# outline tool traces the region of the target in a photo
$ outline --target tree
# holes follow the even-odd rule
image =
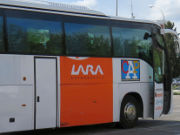
[[[169,62],[170,66],[171,74],[172,78],[174,78],[180,76],[180,56],[179,58],[177,54],[177,50],[179,47],[178,41],[177,43],[175,40],[177,37],[176,37],[171,34],[167,34],[166,33],[165,38],[167,49],[167,51],[169,55],[169,58],[167,58]],[[165,28],[167,29],[171,29],[175,31],[176,31],[176,28],[174,23],[169,21],[165,24]]]

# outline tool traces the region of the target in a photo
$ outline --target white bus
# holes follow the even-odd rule
[[[157,24],[151,21],[147,21],[106,16],[105,14],[87,8],[48,2],[34,2],[11,0],[1,0],[0,3],[0,106],[0,133],[41,129],[54,128],[110,123],[120,123],[123,128],[130,128],[136,125],[138,118],[158,118],[163,114],[168,114],[171,107],[171,89],[167,82],[169,68],[166,60],[167,52],[163,37],[161,34],[161,27]]]

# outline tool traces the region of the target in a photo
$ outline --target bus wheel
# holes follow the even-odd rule
[[[138,120],[139,109],[138,102],[135,97],[134,97],[130,95],[129,95],[127,96],[126,96],[122,103],[121,108],[120,121],[120,125],[121,127],[126,129],[129,128],[133,128],[136,124]]]

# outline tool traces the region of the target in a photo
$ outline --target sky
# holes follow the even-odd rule
[[[177,28],[178,33],[180,33],[180,0],[132,0],[133,6],[133,12],[136,19],[156,20],[162,20],[163,18],[162,11],[163,13],[167,22],[169,20],[175,23],[175,25]],[[106,15],[115,16],[116,10],[116,0],[47,0],[50,1],[57,2],[61,2],[69,4],[73,4],[85,6],[89,7],[91,9],[97,10],[102,12],[106,14]],[[131,16],[131,0],[119,0],[119,5],[118,3],[119,9],[118,13],[120,17],[125,17],[130,18]],[[151,5],[155,6],[152,8],[148,7]]]

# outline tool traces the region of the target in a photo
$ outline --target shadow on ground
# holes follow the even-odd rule
[[[180,125],[180,121],[176,121],[156,120],[157,121],[151,120],[140,120],[135,128],[131,129],[125,129],[119,128],[115,126],[113,125],[115,124],[107,124],[91,126],[73,127],[57,129],[39,130],[35,132],[23,132],[19,133],[1,134],[4,135],[32,135],[36,134],[41,135],[83,135],[100,134],[108,134],[119,133],[117,132],[124,134],[124,135],[129,132],[133,132],[132,133],[139,130],[140,131],[146,130],[157,129],[159,130],[164,127],[165,128],[167,129],[168,127],[173,126],[174,129],[175,127],[175,130],[179,130]]]

